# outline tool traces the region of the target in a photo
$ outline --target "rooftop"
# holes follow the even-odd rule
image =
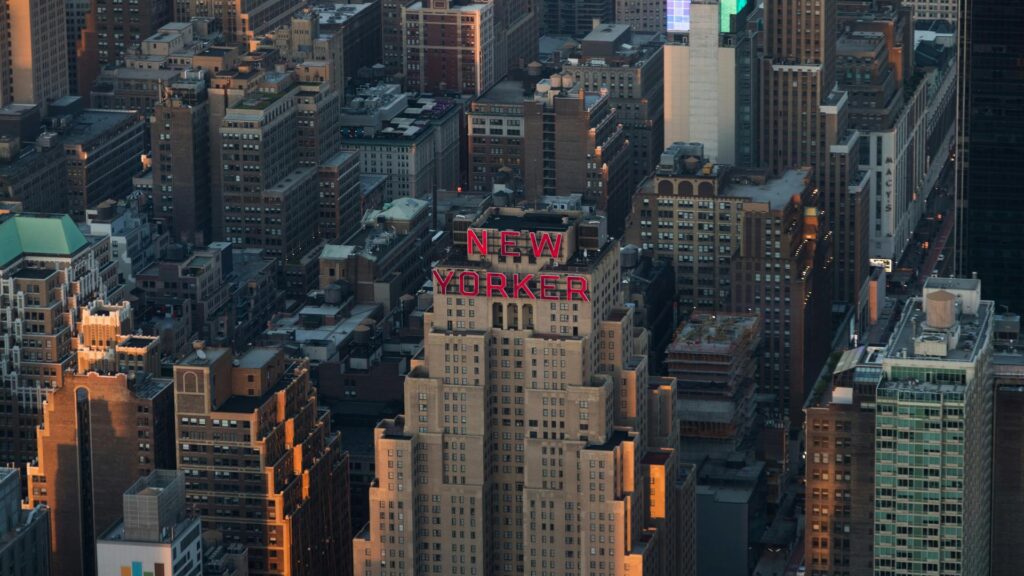
[[[258,369],[265,366],[278,356],[280,350],[276,348],[253,348],[244,355],[238,358],[238,367],[245,369]]]
[[[733,349],[737,343],[755,331],[759,322],[758,314],[726,313],[713,314],[695,313],[681,327],[666,352],[703,354],[716,353],[726,353]]]
[[[477,99],[477,103],[488,104],[521,104],[526,100],[532,97],[533,91],[524,93],[524,86],[522,80],[506,79],[497,83]]]
[[[527,212],[520,215],[496,211],[491,211],[488,215],[486,220],[477,226],[480,228],[501,230],[530,231],[566,231],[571,225],[567,216],[555,213]]]
[[[338,26],[342,25],[347,21],[370,7],[372,3],[351,4],[330,3],[326,4],[318,4],[314,8],[321,26]]]
[[[771,209],[781,209],[785,207],[793,196],[802,194],[806,187],[806,183],[810,171],[806,169],[790,169],[780,177],[767,180],[764,184],[744,183],[733,182],[728,189],[728,196],[736,196],[747,197],[756,202],[761,202],[769,204]]]
[[[5,265],[24,254],[48,256],[70,256],[88,245],[88,241],[69,216],[53,214],[0,214],[0,265]]]
[[[130,111],[89,109],[76,116],[73,121],[72,126],[63,135],[63,140],[66,146],[90,145],[96,143],[101,139],[107,142],[107,134],[125,124],[133,124],[136,117],[134,112]]]

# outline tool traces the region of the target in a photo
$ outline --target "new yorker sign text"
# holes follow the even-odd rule
[[[454,294],[470,297],[475,296],[552,300],[589,301],[587,277],[575,275],[481,272],[471,270],[439,272],[435,268],[433,275],[435,289],[441,295]],[[548,232],[528,232],[530,252],[536,258],[548,257],[555,258],[561,253],[562,235]],[[488,231],[467,229],[467,254],[489,255]],[[517,231],[499,231],[499,254],[505,257],[518,257],[524,255],[518,251],[518,241],[523,235]],[[558,292],[557,282],[565,278],[565,293]]]

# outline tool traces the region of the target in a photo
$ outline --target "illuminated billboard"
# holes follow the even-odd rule
[[[691,0],[666,0],[666,24],[668,32],[685,32],[690,30],[691,16]],[[725,33],[732,32],[730,24],[730,18],[742,10],[747,4],[748,0],[720,0],[719,6],[720,18],[720,32]]]

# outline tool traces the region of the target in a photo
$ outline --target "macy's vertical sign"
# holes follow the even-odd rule
[[[570,300],[589,301],[587,278],[579,275],[535,274],[509,274],[494,272],[481,273],[473,270],[465,270],[458,272],[451,270],[441,273],[436,269],[432,272],[435,288],[440,295],[455,294],[463,296],[477,296],[550,300]],[[556,258],[561,252],[562,234],[528,232],[530,251],[535,258],[546,256]],[[508,258],[523,256],[518,250],[518,241],[522,234],[516,231],[500,231],[499,236],[499,254]],[[467,229],[467,254],[489,255],[487,230],[478,231]],[[556,283],[565,278],[565,292],[560,294]]]

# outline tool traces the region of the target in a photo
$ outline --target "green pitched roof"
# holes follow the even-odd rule
[[[71,255],[87,245],[88,241],[68,215],[45,215],[13,214],[0,221],[0,265],[6,264],[24,254],[63,256]]]

